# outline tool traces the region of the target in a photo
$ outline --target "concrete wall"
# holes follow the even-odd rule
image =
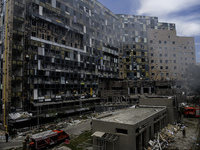
[[[176,118],[175,119],[174,107],[173,103],[174,99],[162,98],[143,98],[139,99],[139,105],[143,105],[156,106],[166,106],[167,108],[167,118],[169,123],[173,124]]]

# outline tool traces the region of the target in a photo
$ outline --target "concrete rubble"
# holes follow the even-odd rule
[[[168,126],[164,128],[159,132],[155,135],[155,137],[153,141],[151,140],[149,141],[149,145],[147,149],[145,150],[161,150],[167,148],[170,144],[170,143],[174,142],[174,133],[175,135],[178,131],[184,129],[180,127],[182,126],[182,124],[178,124],[174,125],[168,124]]]
[[[17,113],[11,113],[9,114],[9,118],[13,120],[25,118],[32,117],[32,113],[24,112],[19,112]]]
[[[94,117],[96,117],[105,113],[94,113],[89,115],[84,115],[80,116],[77,118],[71,119],[73,118],[69,118],[66,120],[61,121],[57,123],[47,124],[44,125],[34,129],[26,131],[18,131],[17,133],[18,137],[17,135],[16,139],[21,140],[23,140],[26,135],[36,134],[37,133],[42,132],[47,130],[60,129],[76,125],[81,123],[82,122],[89,120]]]

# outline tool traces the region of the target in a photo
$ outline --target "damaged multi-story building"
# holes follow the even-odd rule
[[[1,80],[3,85],[2,92],[3,112],[6,116],[1,117],[1,124],[8,125],[8,114],[23,111],[29,111],[33,116],[38,115],[45,117],[51,116],[54,112],[57,114],[62,113],[67,114],[91,109],[97,99],[96,96],[98,93],[98,82],[105,79],[113,78],[118,79],[119,75],[118,66],[118,53],[120,46],[120,31],[120,23],[118,17],[102,5],[96,1],[90,1],[84,0],[80,1],[66,0],[68,1],[56,0],[4,0],[2,3],[1,13],[2,15],[1,20],[2,24],[1,33],[1,46],[2,50],[1,59],[2,76]],[[88,100],[79,100],[80,95],[82,98],[91,97]]]
[[[99,84],[103,82],[126,79],[131,80],[151,79],[149,75],[149,42],[148,29],[153,28],[160,32],[164,25],[158,22],[158,17],[153,17],[116,15],[96,0],[82,0],[78,1],[70,0],[1,0],[1,10],[0,27],[1,41],[0,45],[1,51],[1,76],[0,80],[1,84],[0,101],[1,112],[0,121],[1,125],[6,127],[15,125],[17,128],[23,120],[23,126],[29,126],[34,125],[40,121],[50,120],[52,116],[69,115],[86,111],[93,111],[96,104],[101,104],[100,92],[101,90]],[[122,99],[127,99],[128,90],[126,88],[123,93],[117,93],[123,95]],[[175,26],[171,25],[166,30],[175,30]],[[191,52],[195,56],[194,45]],[[16,116],[24,116],[18,118]],[[190,42],[191,46],[194,43]]]
[[[183,80],[184,78],[184,73],[187,71],[187,67],[191,65],[195,65],[196,61],[195,53],[194,48],[194,38],[188,37],[180,37],[176,35],[176,31],[174,30],[159,30],[159,32],[155,29],[149,29],[148,32],[149,57],[149,76],[151,80]]]

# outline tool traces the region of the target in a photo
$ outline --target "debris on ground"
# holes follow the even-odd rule
[[[164,150],[162,149],[169,150],[186,150],[193,149],[199,143],[195,142],[197,141],[198,133],[198,125],[199,127],[198,120],[200,119],[196,118],[183,118],[183,123],[181,123],[174,125],[168,124],[168,126],[164,128],[159,132],[156,134],[154,140],[150,140],[149,142],[149,146],[145,149],[148,150]]]
[[[168,126],[164,128],[159,132],[156,135],[155,133],[155,137],[153,141],[151,139],[149,142],[149,148],[148,146],[147,150],[158,150],[166,148],[170,143],[174,142],[174,134],[176,134],[181,128],[181,124],[174,125],[168,124]]]

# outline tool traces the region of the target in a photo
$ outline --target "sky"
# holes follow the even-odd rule
[[[158,17],[159,22],[162,22],[175,23],[176,25],[177,36],[195,37],[196,62],[200,62],[200,0],[146,0],[97,0],[114,13],[118,14],[139,15],[152,16]]]

